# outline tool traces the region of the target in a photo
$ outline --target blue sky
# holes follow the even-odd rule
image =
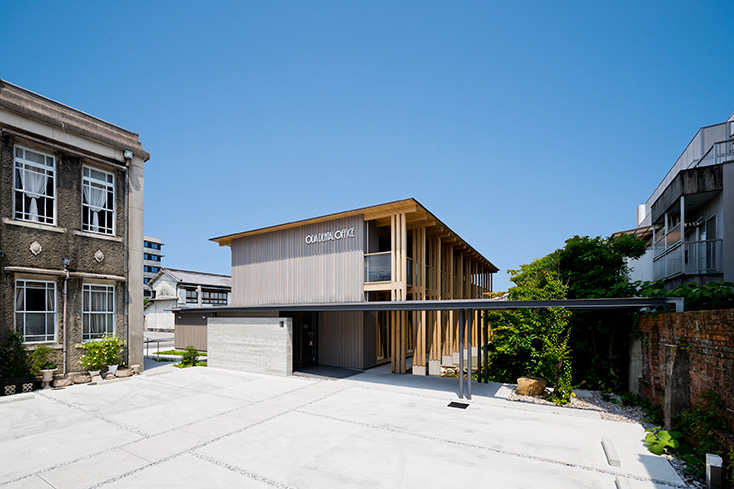
[[[510,286],[506,271],[555,250],[573,235],[605,235],[634,226],[636,206],[647,199],[700,126],[722,122],[734,109],[732,45],[734,2],[624,2],[448,2],[422,1],[272,1],[4,2],[0,11],[0,78],[6,80],[139,133],[144,147],[152,156],[145,169],[145,233],[163,239],[166,266],[229,274],[230,251],[207,240],[212,237],[409,197],[417,199],[502,270],[495,277],[495,291]]]

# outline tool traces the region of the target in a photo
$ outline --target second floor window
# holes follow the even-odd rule
[[[227,305],[227,292],[218,291],[214,290],[208,290],[204,289],[202,292],[202,303],[207,304],[220,304]]]
[[[186,289],[186,303],[198,303],[198,297],[197,290],[195,289]]]
[[[15,146],[14,151],[14,218],[18,220],[32,221],[41,223],[55,225],[55,160],[53,156],[19,146]]]
[[[114,175],[110,173],[93,168],[84,166],[82,170],[82,230],[91,232],[114,235]]]

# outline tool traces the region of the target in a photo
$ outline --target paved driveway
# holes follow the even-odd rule
[[[199,367],[180,370],[166,366],[133,378],[0,398],[0,488],[130,488],[438,488],[455,487],[546,488],[685,487],[665,459],[649,454],[641,442],[644,432],[640,425],[600,420],[598,413],[516,403],[505,400],[510,388],[497,384],[475,385],[473,398],[467,410],[448,407],[450,401],[456,401],[457,380],[388,375],[381,368],[338,380],[296,376],[280,378]],[[600,440],[608,438],[619,456],[621,467],[610,466]]]

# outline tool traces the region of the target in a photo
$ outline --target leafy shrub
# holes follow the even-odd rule
[[[107,365],[114,365],[119,364],[121,355],[125,342],[121,339],[114,335],[107,335],[100,340],[84,342],[82,346],[86,352],[81,359],[81,365],[88,370],[98,370]]]
[[[57,369],[57,364],[51,359],[54,355],[54,350],[46,345],[39,345],[31,352],[31,364],[33,372],[37,374],[40,370],[53,369]]]
[[[190,345],[185,348],[185,349],[182,355],[181,362],[181,366],[185,367],[196,366],[198,362],[198,352],[194,346]]]
[[[682,433],[675,431],[669,432],[665,430],[662,430],[660,426],[657,426],[646,430],[647,434],[644,440],[648,445],[648,449],[652,454],[661,455],[668,449],[677,449],[680,445],[677,439],[683,437]]]
[[[32,373],[28,352],[23,342],[23,338],[21,334],[17,332],[11,332],[4,338],[0,344],[0,378],[8,378],[24,376]]]
[[[669,291],[664,290],[663,281],[645,282],[638,281],[630,284],[630,295],[637,295],[645,297],[684,297],[684,308],[689,311],[734,308],[734,282],[711,282],[701,285],[692,282],[684,283],[679,287]]]

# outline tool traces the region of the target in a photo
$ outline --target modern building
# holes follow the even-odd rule
[[[220,246],[230,246],[232,255],[232,306],[193,310],[176,309],[176,336],[194,337],[194,332],[208,327],[207,340],[211,358],[218,359],[211,344],[239,350],[242,369],[287,374],[293,369],[314,364],[363,369],[390,361],[395,373],[405,373],[411,357],[412,373],[440,375],[441,365],[458,364],[458,313],[439,311],[335,311],[319,310],[320,305],[357,304],[378,301],[403,301],[484,298],[492,289],[492,275],[499,269],[414,199],[407,199],[214,238]],[[291,310],[279,312],[278,307],[287,305]]]
[[[144,297],[150,298],[152,294],[151,288],[149,286],[150,280],[159,272],[162,267],[162,257],[163,259],[162,248],[163,244],[160,239],[148,236],[144,236],[143,251],[143,281],[144,285],[143,289],[144,293]]]
[[[142,263],[143,251],[143,166],[150,156],[142,147],[137,134],[7,82],[0,80],[0,187],[0,196],[0,336],[12,329],[20,332],[31,349],[40,344],[46,344],[57,351],[57,362],[65,372],[78,370],[82,343],[108,334],[118,335],[127,341],[126,363],[142,365],[143,337]]]
[[[148,283],[151,290],[151,296],[144,309],[145,317],[145,329],[149,331],[174,331],[174,317],[170,310],[176,307],[202,307],[225,306],[231,304],[231,276],[169,268],[163,267]]]
[[[725,122],[700,128],[689,144],[644,205],[638,207],[638,228],[626,232],[635,234],[649,241],[651,248],[647,255],[640,260],[631,262],[634,280],[663,280],[667,289],[674,288],[685,282],[707,283],[713,281],[734,281],[734,113]]]

